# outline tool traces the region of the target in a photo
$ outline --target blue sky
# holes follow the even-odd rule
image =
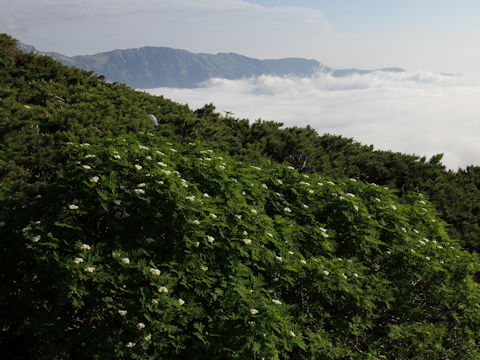
[[[480,54],[477,44],[480,37],[480,0],[404,0],[400,1],[378,0],[175,0],[84,0],[80,3],[76,0],[4,0],[0,17],[0,31],[8,33],[42,50],[62,52],[68,55],[87,54],[119,48],[128,48],[146,46],[168,46],[198,52],[237,52],[248,56],[262,58],[301,57],[314,58],[334,68],[345,67],[374,68],[396,66],[408,69],[468,74],[479,72]]]

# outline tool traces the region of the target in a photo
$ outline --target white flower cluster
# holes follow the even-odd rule
[[[154,268],[150,268],[149,271],[152,275],[159,276],[161,272],[159,269]]]

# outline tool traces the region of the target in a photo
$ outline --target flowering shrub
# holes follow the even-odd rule
[[[0,209],[2,247],[7,255],[1,266],[1,292],[2,346],[20,346],[27,358],[139,358],[337,359],[478,358],[480,318],[478,307],[480,292],[472,277],[478,269],[476,256],[469,254],[447,237],[443,223],[438,221],[434,209],[421,196],[409,196],[401,205],[390,190],[353,180],[333,181],[311,174],[307,183],[296,170],[271,163],[255,168],[203,148],[201,144],[171,145],[161,138],[144,135],[105,140],[96,145],[66,144],[62,151],[68,159],[58,172],[57,182],[39,188],[39,195],[20,199],[8,188],[2,190]]]

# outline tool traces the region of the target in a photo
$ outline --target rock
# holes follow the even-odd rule
[[[158,126],[158,123],[157,119],[153,114],[149,114],[148,116],[151,121],[152,125],[154,126]]]

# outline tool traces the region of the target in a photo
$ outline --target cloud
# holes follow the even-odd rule
[[[294,54],[301,54],[306,44],[310,47],[318,43],[319,35],[329,31],[330,25],[320,10],[291,6],[267,7],[241,0],[140,0],[136,1],[120,0],[85,0],[80,3],[76,0],[7,0],[7,5],[0,14],[0,27],[12,31],[12,35],[44,51],[55,51],[69,55],[74,55],[149,45],[154,46],[168,46],[195,51],[207,52],[232,51],[264,57],[290,56]],[[9,23],[21,21],[26,25],[29,31],[13,31]],[[289,42],[288,53],[285,46]]]
[[[324,73],[312,78],[276,77],[268,76],[239,80],[211,79],[198,89],[180,89],[164,88],[147,90],[152,94],[161,95],[197,108],[213,101],[219,111],[231,111],[238,117],[254,120],[259,118],[281,122],[288,126],[313,126],[320,134],[327,133],[351,137],[364,144],[372,144],[378,149],[389,150],[429,157],[438,153],[444,153],[444,163],[450,168],[455,169],[473,164],[480,165],[480,142],[478,138],[480,131],[480,107],[477,102],[480,95],[480,84],[460,77],[440,75],[426,72],[410,73],[397,73],[378,72],[369,74],[336,78]]]

